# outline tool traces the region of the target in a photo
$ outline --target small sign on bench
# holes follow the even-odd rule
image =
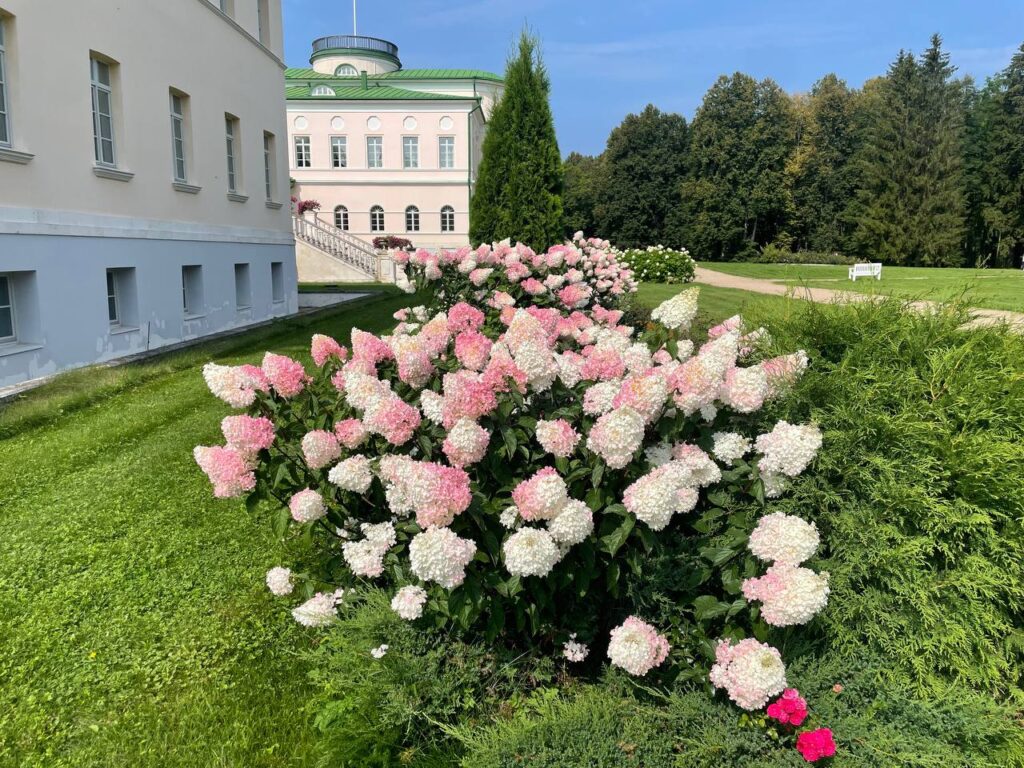
[[[857,277],[873,277],[877,280],[881,280],[882,263],[859,263],[849,267],[849,280],[856,281]]]

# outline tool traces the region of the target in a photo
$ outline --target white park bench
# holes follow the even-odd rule
[[[856,281],[857,277],[873,277],[877,280],[881,280],[882,263],[859,263],[849,267],[848,273],[850,281]]]

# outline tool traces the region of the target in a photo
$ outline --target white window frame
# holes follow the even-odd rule
[[[7,72],[6,57],[6,33],[7,19],[0,14],[0,146],[8,148],[13,147],[12,124],[10,113],[10,101]]]
[[[445,205],[440,209],[441,232],[446,233],[455,232],[455,212],[453,206]]]
[[[263,138],[266,202],[273,202],[273,195],[276,191],[273,159],[275,138],[273,134],[268,132],[264,131]]]
[[[183,304],[183,314],[186,319],[201,317],[205,314],[205,300],[202,283],[203,279],[202,270],[202,265],[183,265],[181,269]],[[191,286],[194,292],[198,292],[198,299],[204,305],[199,307],[190,306],[189,299],[189,284],[186,280],[187,274],[198,275],[198,286]]]
[[[118,287],[118,277],[115,270],[108,268],[106,272],[107,307],[109,324],[111,328],[119,328],[122,324],[121,304]],[[111,300],[113,303],[114,317],[110,317]]]
[[[385,217],[383,207],[379,205],[373,205],[370,210],[370,232],[385,232]],[[375,219],[378,215],[379,217],[380,227],[375,227]]]
[[[455,136],[438,136],[438,167],[441,169],[455,169]],[[446,153],[445,147],[450,148]]]
[[[308,169],[312,167],[311,160],[311,137],[307,135],[297,135],[293,137],[295,169]]]
[[[240,123],[238,119],[225,112],[225,129],[226,151],[227,175],[227,188],[229,193],[237,193],[239,188],[238,181],[238,161],[236,149],[238,138],[236,130]]]
[[[346,63],[335,68],[334,75],[336,77],[357,77],[359,74],[358,69],[353,65]]]
[[[345,231],[349,231],[349,212],[346,206],[342,205],[339,205],[334,208],[334,226],[338,229]],[[339,227],[339,221],[340,220],[341,224]]]
[[[332,97],[336,95],[336,93],[333,88],[324,84],[318,84],[312,88],[310,94],[315,97],[324,96]]]
[[[420,212],[418,207],[414,205],[406,206],[405,213],[405,230],[407,233],[418,232],[420,231]]]
[[[235,300],[236,310],[241,311],[251,309],[252,305],[251,272],[251,268],[248,262],[234,263]],[[239,267],[242,267],[241,273],[244,274],[244,287],[246,295],[245,298],[245,303],[239,303],[239,290],[240,284],[239,280],[240,272]]]
[[[368,169],[382,169],[384,165],[383,136],[366,136],[366,165]],[[376,147],[377,152],[371,152],[371,146]],[[377,161],[376,164],[372,161],[375,157]]]
[[[347,136],[332,135],[330,138],[331,162],[331,167],[335,169],[343,168],[347,168]]]
[[[10,275],[0,273],[0,279],[6,282],[7,288],[8,304],[0,304],[0,310],[5,310],[9,312],[11,320],[11,335],[0,337],[0,345],[7,344],[16,343],[18,334],[17,327],[17,319],[13,281]]]
[[[279,304],[284,302],[285,298],[283,262],[277,261],[271,263],[271,277],[272,303]]]
[[[95,163],[100,166],[113,168],[117,167],[117,156],[114,117],[113,67],[109,62],[102,61],[94,56],[90,60],[92,109],[94,138],[94,149]],[[106,95],[109,112],[105,113],[100,111],[100,94]],[[109,136],[103,135],[102,126],[104,116],[107,120],[109,125]],[[100,77],[100,66],[105,67],[108,83],[103,83]],[[104,159],[105,142],[109,144],[110,154],[110,160]]]
[[[403,169],[417,169],[420,167],[419,156],[419,136],[402,136],[402,147]]]
[[[267,0],[256,0],[257,12],[257,23],[258,39],[259,43],[265,47],[269,46],[270,42],[270,30],[269,7]]]
[[[172,173],[174,181],[187,184],[186,137],[186,104],[187,96],[172,90],[169,95],[170,109],[172,156]]]

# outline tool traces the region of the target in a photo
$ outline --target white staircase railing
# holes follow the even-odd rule
[[[292,220],[294,237],[316,248],[365,273],[373,280],[379,280],[378,256],[371,245],[334,227],[316,221],[293,215]]]

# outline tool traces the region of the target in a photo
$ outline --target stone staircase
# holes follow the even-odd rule
[[[335,227],[314,220],[292,215],[293,234],[297,242],[306,244],[320,253],[340,262],[342,266],[355,271],[368,281],[376,281],[382,279],[380,257],[370,244]]]

